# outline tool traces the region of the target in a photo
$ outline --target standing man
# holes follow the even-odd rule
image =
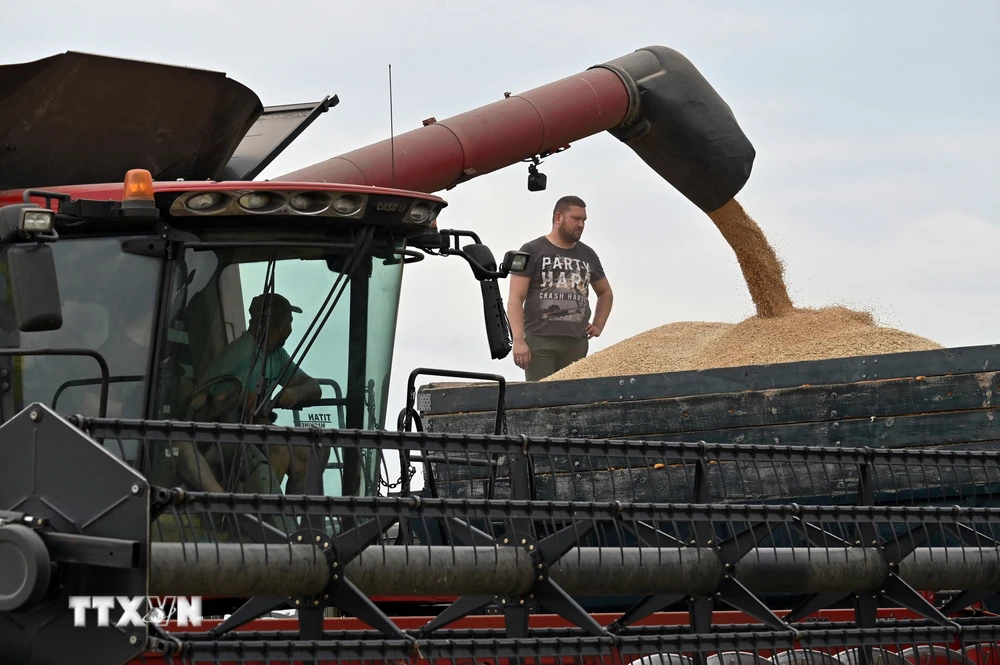
[[[589,349],[589,339],[601,335],[612,308],[613,293],[598,256],[594,250],[580,241],[587,217],[585,201],[575,196],[564,196],[555,203],[550,233],[527,243],[520,250],[531,255],[523,275],[511,274],[508,314],[513,336],[513,352],[515,364],[525,370],[526,381],[538,381],[585,357]],[[589,299],[590,286],[598,296],[592,323]]]

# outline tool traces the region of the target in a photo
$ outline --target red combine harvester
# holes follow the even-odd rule
[[[431,193],[525,160],[529,189],[545,189],[539,162],[587,136],[609,130],[704,212],[720,208],[749,178],[754,152],[728,107],[685,57],[653,46],[550,84],[266,182],[252,179],[337,99],[265,109],[251,91],[218,73],[73,53],[0,68],[0,252],[0,663],[7,664],[230,663],[706,663],[984,663],[994,656],[1000,621],[975,607],[1000,589],[1000,550],[992,532],[1000,512],[988,503],[1000,465],[995,451],[895,451],[811,445],[753,445],[513,436],[506,431],[505,380],[496,375],[418,368],[409,377],[407,403],[393,432],[384,429],[403,266],[431,254],[463,257],[481,284],[490,357],[504,358],[512,344],[497,280],[522,269],[527,256],[508,251],[500,265],[474,232],[438,228],[444,201]],[[415,403],[421,374],[497,383],[497,408],[490,433],[424,433]],[[690,500],[656,504],[643,489],[665,482]],[[908,491],[939,498],[955,496],[961,505],[905,505]],[[411,467],[425,466],[425,488],[413,490]],[[852,496],[845,505],[787,498]],[[784,493],[790,477],[809,489]],[[387,460],[399,457],[399,477],[389,473]]]

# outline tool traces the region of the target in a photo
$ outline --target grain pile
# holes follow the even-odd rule
[[[548,381],[707,369],[936,349],[943,348],[933,341],[902,331],[877,325],[871,314],[838,307],[815,309],[795,308],[785,287],[783,266],[758,225],[734,199],[709,215],[734,251],[758,314],[739,323],[677,322],[651,329],[583,359],[543,380]]]
[[[560,380],[706,369],[936,349],[943,347],[933,341],[902,331],[877,325],[870,314],[840,307],[819,309],[796,309],[779,317],[752,317],[737,324],[696,322],[672,323],[646,331],[583,359],[542,380]]]

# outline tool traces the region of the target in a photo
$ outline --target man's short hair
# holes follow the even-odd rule
[[[586,204],[579,196],[567,195],[569,196],[564,196],[557,200],[553,210],[553,219],[557,213],[564,213],[572,207],[577,207],[586,208]]]

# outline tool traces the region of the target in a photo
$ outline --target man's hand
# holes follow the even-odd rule
[[[300,369],[297,370],[289,383],[276,398],[274,405],[278,408],[291,409],[314,403],[322,398],[322,389],[318,382]]]
[[[286,388],[279,393],[276,398],[274,404],[275,408],[291,409],[297,405],[301,400],[298,391],[294,388]]]
[[[531,352],[525,340],[513,341],[513,349],[514,361],[517,366],[522,369],[527,369],[531,361]]]
[[[607,277],[603,277],[590,285],[598,297],[594,315],[594,323],[588,326],[586,330],[587,339],[600,336],[607,321],[611,311],[613,303],[613,292]]]

